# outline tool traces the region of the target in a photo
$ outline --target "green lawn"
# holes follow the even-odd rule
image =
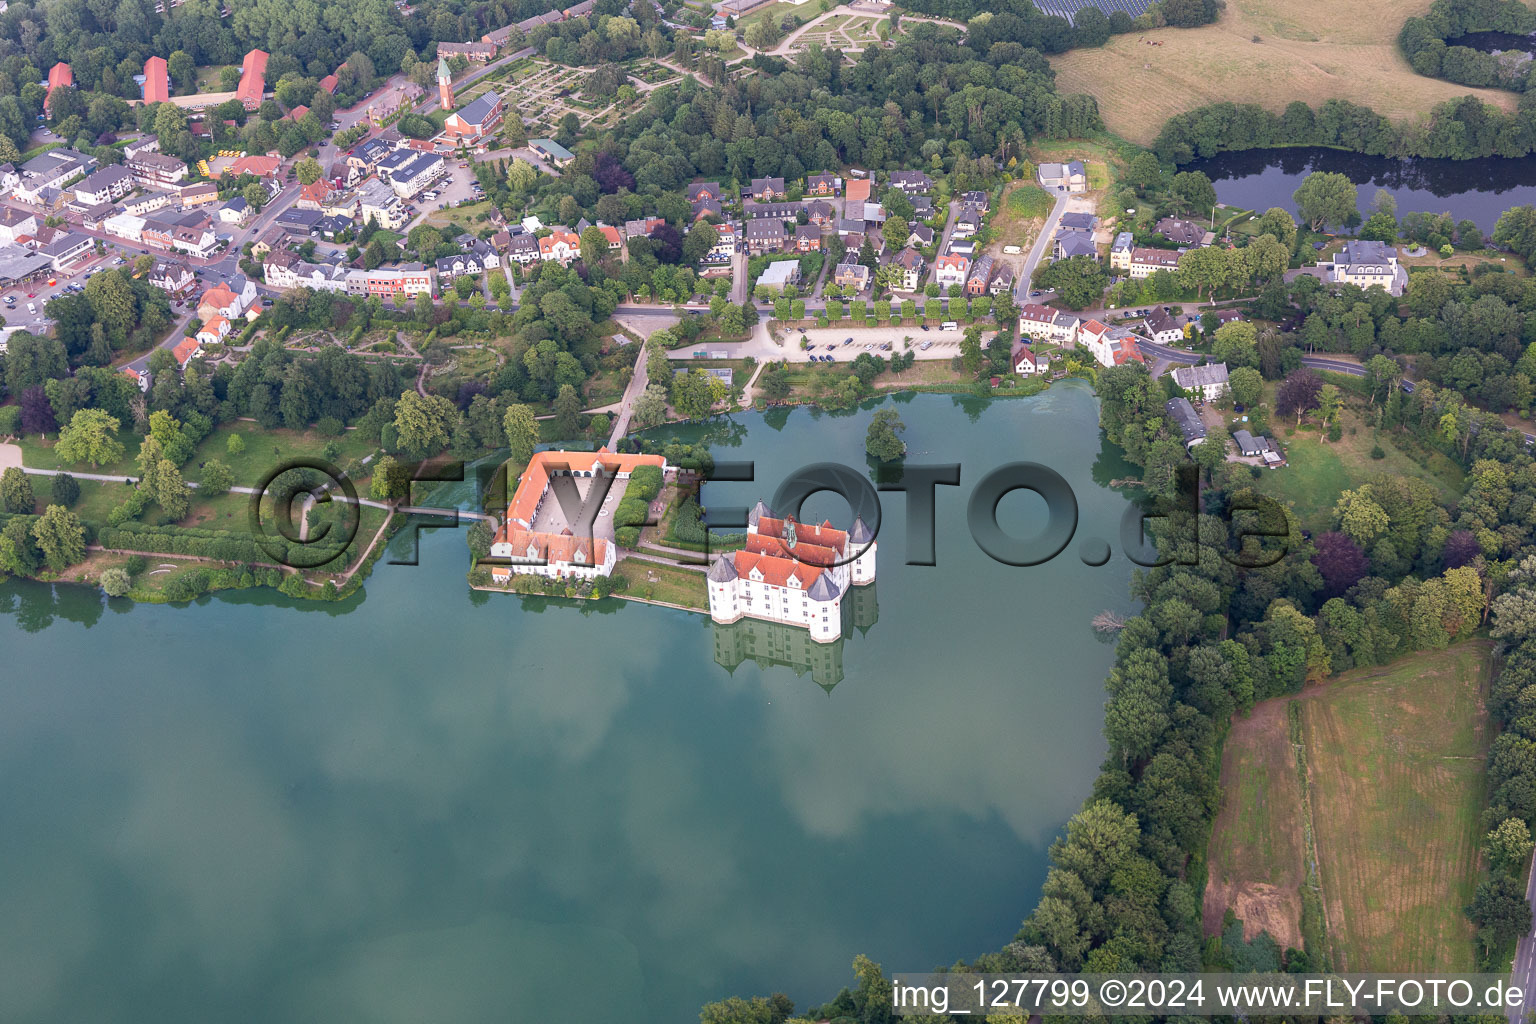
[[[1288,466],[1264,472],[1256,484],[1259,490],[1293,506],[1304,527],[1315,531],[1329,528],[1335,503],[1344,490],[1354,488],[1381,474],[1424,479],[1436,487],[1448,503],[1462,491],[1464,473],[1451,459],[1439,453],[1405,452],[1388,431],[1378,435],[1347,412],[1343,418],[1344,436],[1337,442],[1327,442],[1316,429],[1298,429],[1289,437],[1281,420],[1271,420],[1271,428],[1287,458]],[[1374,445],[1378,443],[1386,456],[1380,460],[1369,457]]]
[[[703,572],[627,557],[616,564],[613,574],[629,581],[627,595],[671,603],[701,610],[709,608],[705,578]]]
[[[256,423],[242,421],[217,427],[196,449],[183,472],[190,481],[200,477],[199,464],[211,459],[219,459],[231,468],[236,486],[256,486],[264,476],[283,464],[300,457],[320,458],[327,443],[334,440],[340,449],[339,466],[374,452],[378,445],[361,437],[357,431],[349,431],[334,439],[326,438],[311,430],[302,433],[286,430],[262,431]],[[241,434],[246,444],[245,452],[232,456],[227,450],[228,438],[233,432]]]

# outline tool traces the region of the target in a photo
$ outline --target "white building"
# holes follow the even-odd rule
[[[1361,288],[1381,286],[1394,296],[1400,296],[1407,284],[1407,271],[1399,264],[1395,248],[1379,241],[1349,241],[1334,258],[1329,277],[1330,282],[1341,284],[1353,284]]]
[[[1070,346],[1076,342],[1080,320],[1072,315],[1041,304],[1029,303],[1020,308],[1019,335],[1049,341],[1059,345]]]
[[[797,523],[793,518],[778,519],[760,500],[749,514],[747,543],[743,551],[721,554],[707,572],[710,613],[714,622],[729,623],[747,617],[807,628],[816,642],[831,642],[841,637],[843,600],[851,587],[875,582],[877,545],[863,518],[856,518],[851,531],[836,530],[828,522],[818,526]]]
[[[1107,326],[1094,318],[1081,325],[1076,340],[1087,349],[1101,365],[1112,367],[1132,361],[1145,363],[1145,358],[1140,352],[1134,335],[1123,328]]]
[[[1159,270],[1177,271],[1181,251],[1137,247],[1132,250],[1128,270],[1129,277],[1133,279],[1146,279]]]
[[[396,194],[403,198],[414,196],[423,191],[434,182],[444,177],[447,172],[447,164],[439,154],[400,149],[379,161],[377,171],[380,177],[386,179]]]
[[[1186,391],[1191,392],[1208,401],[1217,399],[1228,391],[1228,366],[1223,363],[1174,368],[1171,373],[1174,382]]]

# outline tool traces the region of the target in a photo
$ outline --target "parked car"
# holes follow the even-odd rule
[[[920,349],[925,351],[929,349],[933,344],[932,340],[927,340],[922,342],[919,347]]]
[[[929,325],[924,324],[920,326],[923,331],[929,331],[930,329]]]

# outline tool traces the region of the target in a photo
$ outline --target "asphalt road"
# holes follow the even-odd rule
[[[1065,211],[1071,195],[1063,191],[1057,193],[1054,205],[1035,242],[1031,249],[1016,283],[1014,298],[1017,307],[1027,304],[1033,287],[1032,280],[1035,270],[1041,261],[1055,231],[1060,218]]]
[[[1510,1008],[1506,1015],[1511,1024],[1522,1024],[1531,1000],[1536,992],[1536,933],[1519,938],[1512,968],[1511,982],[1522,989],[1525,995],[1523,1006]],[[1536,913],[1536,870],[1532,870],[1527,886],[1526,899]]]

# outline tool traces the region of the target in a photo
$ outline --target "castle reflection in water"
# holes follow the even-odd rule
[[[752,661],[761,668],[777,666],[790,668],[800,677],[809,672],[813,681],[828,693],[843,679],[843,651],[851,627],[864,634],[878,621],[877,584],[851,588],[842,606],[843,628],[838,640],[825,643],[814,641],[806,628],[750,618],[727,624],[712,623],[716,662],[732,672],[745,661]]]

